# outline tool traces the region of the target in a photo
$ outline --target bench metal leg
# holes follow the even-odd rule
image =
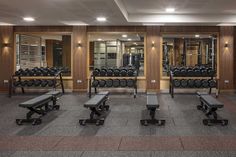
[[[165,124],[165,120],[161,120],[155,119],[156,108],[151,108],[147,110],[151,111],[149,112],[151,119],[144,119],[140,120],[141,125],[148,126],[148,124],[151,124],[161,126]]]
[[[16,119],[16,124],[18,125],[22,125],[24,123],[32,123],[32,125],[37,125],[41,124],[42,121],[40,117],[38,118],[32,118],[32,115],[36,113],[37,114],[42,115],[42,116],[46,114],[46,111],[41,108],[43,107],[38,108],[34,108],[30,107],[28,108],[26,108],[30,110],[26,115],[26,119]],[[47,106],[46,104],[45,106]]]

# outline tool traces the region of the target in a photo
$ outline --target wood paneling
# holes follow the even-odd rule
[[[198,32],[219,32],[219,27],[215,26],[162,26],[160,31],[162,32],[160,33],[183,33]]]
[[[18,26],[14,27],[14,32],[72,32],[73,28],[72,26]]]
[[[160,88],[160,45],[161,47],[160,38],[160,27],[154,26],[148,26],[147,29],[147,33],[146,50],[147,50],[146,55],[147,62],[146,65],[146,80],[147,90],[151,90],[158,91]],[[154,42],[154,47],[152,47],[152,42]],[[151,81],[155,79],[155,83]]]
[[[227,89],[233,89],[234,82],[233,78],[234,78],[234,40],[234,27],[230,27],[228,26],[226,27],[220,27],[220,65],[219,64],[220,68],[220,89],[226,90]],[[228,48],[225,48],[224,46],[227,41],[228,43]],[[229,83],[225,83],[225,79],[229,81]]]
[[[46,45],[46,58],[47,66],[49,67],[53,67],[53,41],[55,40],[50,40],[48,39],[45,41]]]
[[[8,43],[11,45],[8,47],[4,47],[0,46],[0,91],[5,90],[7,90],[7,84],[4,84],[3,80],[9,80],[9,79],[13,73],[14,58],[13,49],[13,27],[11,26],[1,26],[0,29],[0,45],[4,43]]]
[[[88,26],[87,31],[90,32],[146,32],[146,27],[144,26]]]
[[[87,89],[87,68],[87,27],[85,26],[76,26],[74,27],[73,28],[73,50],[74,48],[73,55],[73,86],[74,90],[79,91],[77,90],[85,91],[83,90]],[[80,42],[82,46],[83,47],[77,47],[77,44]],[[77,80],[81,80],[82,81],[81,83],[77,83]]]

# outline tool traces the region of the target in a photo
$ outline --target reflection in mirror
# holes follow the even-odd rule
[[[134,67],[139,70],[139,76],[143,76],[144,74],[144,34],[140,33],[96,33],[90,33],[89,36],[89,53],[90,59],[89,57],[90,70],[92,70],[96,68],[117,68],[130,66]]]
[[[35,67],[54,67],[58,68],[62,70],[64,76],[70,76],[71,74],[71,35],[69,34],[16,34],[16,70],[20,69],[27,69],[25,68],[31,69]]]
[[[216,35],[208,34],[186,34],[188,35],[181,34],[183,35],[175,34],[169,35],[165,34],[167,35],[163,35],[162,54],[162,68],[163,66],[162,76],[169,76],[170,68],[173,67],[181,67],[183,66],[188,67],[203,66],[207,67],[211,67],[216,70],[217,58],[217,39]]]

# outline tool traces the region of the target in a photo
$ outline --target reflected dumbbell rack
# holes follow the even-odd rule
[[[21,69],[15,72],[14,76],[13,74],[9,81],[9,97],[11,97],[13,93],[15,93],[17,88],[21,88],[22,93],[25,93],[25,88],[30,88],[34,89],[45,88],[56,90],[57,87],[61,87],[62,93],[66,92],[64,90],[64,86],[62,76],[62,72],[59,70],[52,69],[46,68],[36,68],[32,69],[27,69],[23,70]],[[42,69],[40,70],[37,69]]]
[[[175,88],[194,89],[209,89],[209,94],[211,94],[213,88],[217,89],[216,90],[216,96],[218,96],[218,81],[216,77],[216,73],[212,68],[198,67],[192,67],[194,68],[188,67],[180,67],[176,68],[176,67],[170,70],[169,89],[169,93],[170,93],[172,98],[174,98],[174,96]]]
[[[133,88],[133,92],[134,98],[136,98],[137,92],[137,80],[138,72],[136,69],[132,68],[103,68],[101,69],[94,69],[89,79],[89,97],[91,97],[92,93],[92,89],[94,89],[94,92],[97,93],[99,88],[107,88],[107,90],[114,88]]]

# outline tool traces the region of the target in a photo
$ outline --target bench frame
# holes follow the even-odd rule
[[[51,95],[51,98],[38,103],[38,104],[32,107],[24,107],[27,108],[29,110],[26,114],[26,118],[24,119],[16,119],[16,124],[18,125],[22,125],[24,123],[32,123],[32,125],[38,125],[42,123],[41,117],[42,117],[47,114],[46,113],[51,111],[54,110],[59,110],[60,106],[56,104],[58,100],[61,95],[61,93],[55,94],[46,93],[45,95]],[[31,117],[35,114],[41,115],[37,118],[33,118]],[[49,105],[49,104],[52,100],[52,105]],[[34,99],[33,97],[32,99]]]
[[[90,107],[88,106],[84,106],[85,108],[89,108],[91,110],[90,117],[89,119],[80,119],[79,122],[80,125],[85,126],[87,124],[96,124],[97,126],[102,125],[104,124],[105,118],[101,118],[101,116],[105,110],[108,111],[109,109],[109,105],[106,105],[107,100],[109,99],[108,97],[109,93],[107,94],[100,94],[100,95],[104,95],[104,98],[94,106],[94,105]],[[99,95],[99,93],[97,94]],[[96,115],[96,119],[95,117]],[[95,96],[96,98],[96,95]]]
[[[203,121],[202,121],[204,125],[208,125],[209,126],[213,124],[222,124],[220,125],[224,126],[228,125],[228,120],[226,119],[218,119],[218,115],[216,111],[217,111],[219,107],[211,107],[211,105],[207,104],[209,103],[205,101],[201,96],[201,95],[198,94],[198,95],[200,99],[200,103],[201,101],[200,105],[197,105],[197,109],[203,111],[205,113],[206,117],[208,117],[207,119],[203,119]]]
[[[151,124],[160,126],[165,125],[165,120],[160,120],[155,118],[156,111],[159,107],[159,106],[158,104],[154,105],[148,105],[147,103],[146,108],[147,106],[147,110],[149,110],[149,114],[151,118],[152,119],[144,119],[140,120],[141,125],[148,126],[148,124]],[[157,100],[157,98],[156,94],[148,94],[147,98],[148,100],[148,96],[155,96],[156,98]]]

